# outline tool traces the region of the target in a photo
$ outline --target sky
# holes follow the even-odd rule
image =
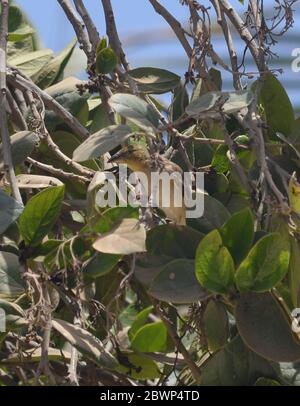
[[[182,75],[187,70],[185,53],[175,40],[161,16],[156,14],[148,0],[112,0],[119,33],[130,62],[133,67],[144,66],[157,66],[166,68]],[[40,35],[42,45],[57,52],[63,49],[74,37],[73,29],[66,18],[57,0],[14,0],[27,14]],[[295,104],[300,105],[298,94],[300,74],[292,72],[291,67],[293,49],[300,48],[300,1],[299,1],[295,27],[275,49],[280,58],[274,60],[273,66],[277,68],[284,67],[284,73],[280,78],[287,87],[291,98]],[[102,9],[101,0],[83,0],[95,22],[101,35],[105,35],[105,24]],[[182,6],[178,0],[160,0],[175,17],[183,23],[187,22],[187,7]],[[227,54],[223,41],[215,38],[215,49],[222,55]],[[245,10],[238,0],[231,0],[232,4],[241,11]],[[265,6],[272,8],[274,0],[265,0]],[[229,78],[225,76],[225,88],[230,86]],[[242,44],[237,45],[239,55],[243,51]],[[204,5],[210,2],[203,0]]]

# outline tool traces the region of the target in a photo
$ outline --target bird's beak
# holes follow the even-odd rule
[[[108,163],[113,163],[118,162],[119,159],[123,158],[124,154],[122,150],[120,150],[120,151],[116,153],[112,156],[111,157],[108,161]]]

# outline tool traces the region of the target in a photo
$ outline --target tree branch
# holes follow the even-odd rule
[[[7,74],[7,78],[10,85],[19,89],[23,92],[25,92],[29,90],[37,95],[43,102],[47,108],[57,114],[61,118],[62,118],[67,125],[84,141],[89,135],[89,131],[70,113],[66,109],[47,93],[34,84],[31,80],[14,68],[8,68]]]
[[[178,349],[178,350],[182,355],[186,364],[190,370],[193,377],[197,385],[201,385],[202,381],[201,375],[199,369],[195,363],[187,349],[186,349],[177,333],[175,328],[163,310],[157,305],[156,309],[158,313],[165,325],[170,336],[170,337],[175,345]]]
[[[185,32],[180,23],[165,7],[160,4],[158,0],[149,0],[155,11],[162,16],[169,25],[180,42],[184,49],[189,59],[191,58],[193,53],[192,48],[189,43],[185,35]]]
[[[94,63],[94,58],[92,50],[92,46],[89,40],[88,34],[85,30],[85,26],[82,22],[78,17],[70,1],[68,0],[57,0],[60,5],[64,11],[68,19],[71,23],[73,27],[75,32],[81,48],[85,53],[87,57],[89,63]]]
[[[93,58],[95,58],[97,47],[99,43],[100,39],[100,37],[96,27],[87,10],[82,0],[74,0],[75,6],[77,11],[81,17],[85,25],[89,38],[90,44],[91,42]]]

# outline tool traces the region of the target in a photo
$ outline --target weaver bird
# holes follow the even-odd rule
[[[158,194],[157,202],[157,206],[164,211],[167,218],[178,225],[186,225],[186,208],[183,200],[183,170],[176,164],[167,159],[158,153],[150,154],[146,148],[137,144],[132,144],[123,148],[118,152],[112,156],[109,162],[127,165],[132,172],[139,172],[146,175],[147,183],[145,186],[143,183],[143,179],[140,177],[140,181],[146,192],[147,196],[152,198],[153,190]],[[152,177],[155,173],[161,176],[167,174],[170,179],[169,187],[160,179],[157,187],[153,186],[152,181],[155,182]]]

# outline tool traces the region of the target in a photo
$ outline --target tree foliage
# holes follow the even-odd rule
[[[300,306],[299,183],[299,122],[277,72],[268,68],[273,45],[293,24],[292,1],[278,1],[277,14],[266,21],[262,1],[244,1],[245,21],[226,0],[211,1],[210,9],[192,0],[179,1],[190,15],[188,29],[184,28],[158,0],[148,0],[174,32],[186,55],[186,77],[158,67],[130,67],[118,35],[110,0],[102,0],[108,36],[98,32],[82,1],[58,0],[75,32],[76,39],[58,55],[39,46],[38,35],[20,8],[1,0],[0,49],[6,51],[5,71],[0,71],[1,96],[0,195],[0,307],[5,313],[5,331],[0,331],[0,385],[49,385],[158,384],[209,385],[298,385],[300,350],[299,335],[292,330],[292,310]],[[105,173],[118,170],[108,162],[111,155],[129,143],[138,143],[168,158],[188,173],[205,172],[204,213],[200,218],[188,219],[186,227],[170,224],[160,210],[145,211],[132,206],[99,207],[97,193],[103,185]],[[87,58],[86,80],[65,76],[65,70],[78,43]],[[216,15],[223,41],[228,48],[230,62],[223,61],[213,48],[212,25]],[[224,73],[232,75],[232,89],[226,91],[221,87]],[[249,72],[243,61],[248,51],[258,72]],[[245,46],[244,56],[237,55],[233,44],[238,36]],[[170,105],[165,104],[166,95],[171,95]]]

